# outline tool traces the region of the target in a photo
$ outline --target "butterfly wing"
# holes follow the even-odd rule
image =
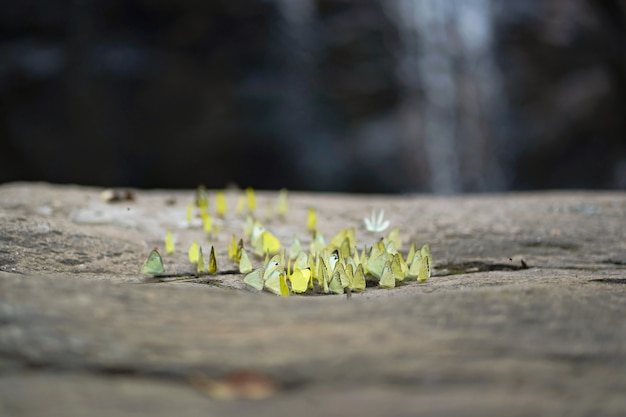
[[[244,283],[258,291],[262,290],[264,286],[264,282],[263,275],[264,271],[263,268],[259,268],[247,274],[244,279]]]
[[[394,288],[396,279],[395,278],[392,271],[391,262],[388,261],[385,265],[382,272],[379,282],[379,286],[383,288]]]
[[[351,290],[356,291],[362,291],[365,289],[366,285],[365,276],[363,266],[362,264],[359,264],[356,269],[353,279],[352,283]]]
[[[142,274],[149,275],[158,275],[164,273],[165,271],[163,264],[162,259],[160,255],[156,249],[153,249],[148,256],[142,267]]]
[[[217,271],[217,264],[214,246],[212,246],[209,258],[209,262],[207,270],[208,273],[212,275],[216,273]]]
[[[243,274],[246,274],[252,271],[253,268],[246,251],[244,248],[241,248],[240,254],[239,267],[239,272]]]

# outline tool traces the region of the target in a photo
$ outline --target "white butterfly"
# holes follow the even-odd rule
[[[365,225],[367,230],[374,233],[381,232],[387,229],[390,224],[389,220],[384,220],[384,211],[385,210],[381,209],[377,217],[376,210],[372,210],[371,218],[364,218]]]

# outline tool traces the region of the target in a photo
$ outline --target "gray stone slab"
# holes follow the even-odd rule
[[[179,252],[164,258],[169,271],[192,271],[185,250],[192,239],[205,239],[201,230],[185,225],[185,208],[194,192],[138,191],[136,201],[110,204],[99,201],[99,189],[32,184],[8,184],[0,187],[0,354],[0,414],[17,415],[104,415],[185,415],[278,415],[289,414],[310,415],[622,415],[626,407],[626,325],[623,319],[626,303],[625,239],[626,195],[619,193],[540,193],[440,198],[421,196],[356,196],[292,194],[288,219],[265,222],[286,243],[294,232],[306,240],[306,208],[317,207],[320,231],[329,237],[341,227],[356,226],[359,243],[377,240],[359,225],[372,208],[384,208],[393,226],[400,226],[408,240],[431,243],[436,273],[427,284],[407,283],[390,291],[371,287],[347,300],[344,296],[297,296],[286,298],[245,290],[237,273],[163,284],[137,273],[152,245],[161,246],[167,228],[178,238]],[[216,380],[238,370],[266,375],[280,387],[274,396],[261,401],[220,401],[205,395],[191,382],[199,375]],[[222,232],[215,243],[220,270],[232,269],[225,251],[231,232],[241,236],[242,220],[231,213],[221,223]],[[272,192],[259,194],[259,212],[276,197]],[[521,268],[522,258],[529,268]]]

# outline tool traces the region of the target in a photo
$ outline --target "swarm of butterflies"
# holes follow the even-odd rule
[[[307,293],[341,294],[364,291],[367,281],[382,288],[394,288],[397,282],[414,279],[421,283],[425,282],[430,278],[432,261],[429,244],[425,244],[418,249],[413,242],[405,258],[401,252],[402,244],[398,227],[393,229],[368,249],[365,245],[360,252],[356,244],[354,228],[341,229],[327,244],[323,236],[316,231],[316,212],[311,207],[308,211],[307,228],[314,235],[307,252],[295,235],[288,250],[282,248],[279,239],[249,214],[246,218],[243,233],[254,255],[265,260],[262,267],[254,270],[243,238],[238,240],[234,235],[228,245],[228,255],[238,266],[239,273],[245,274],[243,281],[249,287],[257,291],[265,290],[280,296]],[[201,247],[194,241],[188,251],[189,261],[196,265],[198,274],[215,274],[217,270],[215,247],[211,246],[208,263],[204,258]],[[206,190],[201,185],[196,193],[195,206],[199,208],[205,231],[217,235],[216,225],[212,224],[211,217],[206,211],[208,196]],[[150,253],[142,268],[142,274],[157,276],[165,272],[161,256],[155,247]],[[243,213],[247,201],[248,213],[253,213],[256,203],[254,191],[248,188],[244,197],[239,199],[236,212]],[[383,211],[377,217],[373,212],[372,221],[365,219],[367,230],[378,232],[389,225],[388,221],[383,221]],[[287,191],[283,189],[279,194],[275,212],[284,217],[288,210]],[[216,199],[216,214],[222,216],[226,213],[226,204],[223,192],[218,192]],[[171,232],[167,231],[165,246],[168,253],[175,252]],[[193,205],[187,212],[187,220],[191,221]]]

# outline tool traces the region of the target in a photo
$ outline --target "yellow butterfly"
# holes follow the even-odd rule
[[[175,248],[173,239],[172,234],[170,230],[167,231],[165,242],[166,252],[166,253],[170,254],[174,252]]]
[[[186,219],[189,224],[191,224],[193,220],[194,208],[194,207],[193,203],[191,203],[187,206],[186,213]]]
[[[409,264],[409,269],[408,276],[417,278],[418,276],[422,261],[422,257],[420,252],[415,252],[417,253],[414,253],[412,261],[410,265]]]
[[[368,260],[374,259],[375,258],[384,253],[386,254],[386,249],[382,241],[378,241],[380,242],[375,243],[370,249],[368,256],[367,255]]]
[[[363,264],[359,264],[357,267],[350,285],[350,289],[354,291],[363,291],[366,286],[365,275],[363,267]]]
[[[311,276],[311,272],[308,268],[306,269],[300,269],[294,266],[294,271],[289,277],[291,284],[292,291],[295,293],[303,293],[308,289],[309,283]]]
[[[142,274],[149,275],[156,275],[163,274],[165,271],[162,259],[159,253],[155,247],[150,253],[147,258],[142,267]]]
[[[283,188],[279,192],[278,200],[276,206],[276,212],[279,216],[284,217],[285,217],[289,209],[287,195],[287,189]]]
[[[262,235],[262,244],[264,253],[275,253],[279,251],[281,247],[280,242],[273,234],[268,231],[264,231]]]
[[[382,253],[372,258],[370,258],[367,262],[366,266],[368,273],[376,278],[381,279],[385,265],[388,259],[388,254]]]
[[[330,291],[329,286],[330,277],[329,275],[328,268],[323,258],[320,257],[319,269],[318,276],[318,281],[322,280],[321,281],[321,285],[323,289],[324,293],[328,293]]]
[[[422,256],[421,252],[416,252],[412,262],[410,266],[408,275],[412,277],[416,277],[418,282],[426,282],[430,277],[430,259],[427,255],[426,257]]]
[[[396,250],[400,250],[402,246],[402,244],[400,236],[400,229],[398,228],[393,228],[389,233],[386,238],[387,242],[389,243],[393,243]]]
[[[237,247],[237,242],[236,237],[233,233],[231,241],[229,242],[227,246],[229,259],[232,259],[236,261],[234,262],[238,262],[239,261],[235,259],[238,250]]]
[[[294,234],[293,238],[292,243],[290,247],[289,254],[289,258],[292,260],[296,259],[296,258],[301,250],[302,252],[302,248],[300,240]]]
[[[416,251],[415,243],[412,243],[408,253],[407,256],[406,261],[407,265],[411,265],[411,264],[413,261]]]
[[[199,254],[199,247],[196,241],[193,241],[188,251],[188,256],[191,263],[196,263],[198,262]]]
[[[297,268],[302,270],[307,268],[308,266],[308,256],[304,251],[300,251],[294,262],[294,268]]]
[[[221,217],[225,216],[227,210],[227,206],[224,192],[222,191],[218,191],[216,195],[216,214]]]
[[[336,264],[336,266],[333,275],[338,274],[339,281],[341,285],[342,289],[350,286],[350,280],[347,273],[343,263],[340,262]]]
[[[264,286],[264,280],[263,276],[265,272],[263,268],[259,268],[247,274],[244,279],[244,283],[258,291],[262,290]]]
[[[431,273],[430,262],[430,257],[427,256],[422,258],[421,264],[419,268],[417,279],[417,281],[422,283],[427,281],[430,277]]]
[[[366,246],[365,244],[359,258],[359,263],[363,264],[364,266],[364,268],[367,264],[368,257],[367,254]]]
[[[211,216],[208,213],[203,216],[202,217],[203,223],[203,227],[206,234],[211,233],[213,230],[213,225]]]
[[[289,290],[286,284],[284,270],[282,266],[278,265],[269,270],[266,270],[265,275],[267,277],[264,282],[264,287],[274,294],[284,296],[289,296]]]
[[[261,237],[262,233],[266,230],[264,226],[262,225],[260,221],[256,220],[254,220],[250,229],[250,240],[253,246],[257,246],[258,240],[262,238]],[[246,232],[246,230],[243,231]]]
[[[247,189],[246,187],[246,192],[248,207],[249,212],[253,212],[256,208],[256,199],[254,190],[250,187],[248,187]]]
[[[324,238],[323,235],[317,232],[314,232],[314,237],[310,245],[310,253],[314,255],[323,253],[325,248],[326,248],[326,243]]]
[[[239,262],[241,257],[241,251],[243,250],[244,246],[244,244],[243,239],[240,239],[237,244],[235,252],[234,257],[235,262]]]
[[[402,255],[398,252],[393,255],[391,265],[392,271],[396,280],[403,281],[408,274],[408,268],[402,257]]]
[[[340,247],[345,239],[347,238],[348,229],[341,229],[330,241],[330,242],[328,246],[333,249],[336,249]]]
[[[254,220],[250,215],[247,215],[245,221],[243,231],[245,237],[250,238],[251,238],[252,233],[255,221]]]
[[[307,225],[307,229],[311,232],[313,233],[316,229],[317,218],[315,209],[311,208],[308,209]]]
[[[241,194],[238,198],[236,209],[236,214],[239,215],[243,214],[246,200],[244,196],[242,195]]]
[[[343,294],[344,292],[344,288],[342,284],[339,270],[336,270],[332,275],[330,280],[328,283],[328,287],[329,291],[334,293],[337,294]]]
[[[267,279],[267,273],[272,269],[278,266],[284,267],[285,266],[281,264],[281,258],[279,254],[275,255],[271,258],[267,258],[267,259],[264,265],[264,268],[266,272],[264,275],[264,279]]]
[[[246,274],[252,271],[253,268],[246,251],[245,248],[241,248],[240,254],[239,267],[239,272],[243,274]]]
[[[396,279],[395,278],[392,271],[391,262],[387,261],[383,269],[379,282],[379,286],[383,288],[394,288]]]
[[[212,246],[211,249],[209,258],[209,262],[207,270],[208,273],[212,275],[216,273],[217,271],[217,265],[215,251],[214,246]]]
[[[261,235],[254,241],[254,253],[258,256],[262,256],[266,253],[275,253],[280,251],[280,241],[272,234],[268,231],[263,231]]]
[[[205,273],[206,271],[205,261],[203,255],[202,249],[203,248],[199,247],[198,252],[197,269],[197,273],[201,275]]]
[[[350,246],[350,242],[348,238],[346,238],[341,245],[339,249],[339,252],[342,258],[345,259],[349,258],[352,254],[352,247]]]
[[[424,244],[421,249],[420,251],[423,258],[428,258],[429,265],[433,264],[432,263],[432,259],[431,255],[430,248],[429,244]]]

